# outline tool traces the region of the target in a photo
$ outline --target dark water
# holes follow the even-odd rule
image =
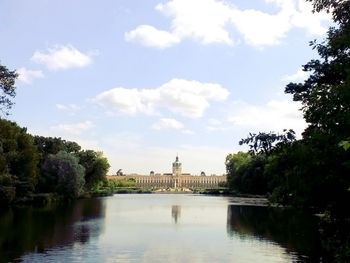
[[[152,195],[116,195],[112,197],[96,199],[80,200],[71,205],[43,208],[16,208],[0,211],[0,261],[5,262],[300,262],[321,262],[321,253],[318,229],[318,218],[313,216],[276,208],[245,206],[238,204],[234,198],[193,195],[178,195],[154,194]]]

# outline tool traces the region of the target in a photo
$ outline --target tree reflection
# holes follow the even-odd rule
[[[227,213],[227,233],[231,238],[236,237],[245,239],[265,239],[269,241],[275,242],[286,248],[287,252],[292,251],[297,251],[300,256],[303,256],[303,262],[307,256],[307,261],[322,261],[322,254],[320,251],[321,247],[320,236],[318,229],[318,219],[314,216],[296,211],[278,208],[229,205]]]
[[[58,246],[68,246],[77,243],[86,243],[91,237],[100,235],[103,230],[103,223],[102,221],[105,216],[105,204],[103,199],[87,199],[85,200],[79,200],[73,204],[62,206],[38,208],[33,207],[15,208],[9,209],[0,213],[0,254],[3,255],[1,259],[7,262],[11,261],[29,252],[44,252],[46,249]]]
[[[173,205],[172,208],[172,217],[174,220],[174,221],[176,225],[181,216],[181,206],[177,205]]]

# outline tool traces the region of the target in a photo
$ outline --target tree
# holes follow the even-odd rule
[[[102,152],[98,152],[91,150],[86,150],[84,151],[80,151],[77,155],[79,158],[79,164],[81,164],[85,169],[85,186],[87,190],[89,190],[95,186],[98,182],[106,180],[107,173],[110,167],[107,158],[103,157],[103,153]]]
[[[55,192],[61,195],[67,199],[73,199],[79,196],[83,191],[84,184],[85,182],[84,178],[85,170],[83,166],[79,164],[78,158],[74,154],[65,152],[66,151],[61,151],[56,154],[49,154],[42,165],[42,175],[46,188],[46,190]]]
[[[15,71],[11,71],[9,70],[4,66],[0,64],[0,111],[5,115],[9,115],[8,111],[13,105],[13,101],[12,103],[11,98],[14,98],[16,94],[15,89],[16,89],[15,85],[15,81],[18,76],[18,75]]]
[[[325,10],[332,13],[333,19],[337,26],[329,29],[326,41],[318,44],[315,40],[309,44],[318,52],[320,59],[313,59],[304,66],[304,70],[311,73],[310,77],[303,83],[292,83],[288,84],[285,91],[293,95],[293,100],[302,102],[304,115],[305,120],[310,124],[304,136],[312,136],[313,132],[320,132],[326,134],[333,134],[342,138],[345,140],[349,136],[350,118],[350,28],[350,1],[313,0],[315,11]]]
[[[350,186],[350,152],[342,149],[338,145],[350,139],[350,1],[310,0],[314,5],[315,12],[324,10],[332,14],[335,25],[329,29],[326,40],[320,43],[313,41],[309,44],[319,53],[320,58],[312,60],[303,66],[304,70],[310,73],[310,77],[302,83],[291,83],[287,85],[285,92],[293,95],[293,100],[301,102],[304,117],[309,125],[303,134],[302,142],[304,151],[309,152],[300,163],[304,164],[302,169],[294,169],[294,173],[289,173],[289,178],[298,177],[304,181],[305,191],[301,192],[291,188],[300,195],[294,197],[294,202],[297,198],[310,200],[311,204],[318,207],[330,209],[334,211],[342,212],[342,208],[350,199],[350,194],[348,190]],[[296,162],[295,168],[299,166]],[[299,156],[294,156],[297,160]]]
[[[235,154],[229,154],[226,158],[227,181],[229,188],[236,191],[240,193],[249,194],[266,194],[268,189],[267,188],[268,182],[265,176],[264,171],[264,167],[266,163],[266,158],[265,154],[253,155],[249,153],[239,152]]]
[[[39,174],[38,185],[36,191],[39,192],[51,192],[55,190],[56,179],[51,177],[48,173],[45,174],[42,168],[45,161],[48,159],[49,155],[55,155],[62,151],[72,154],[77,154],[81,148],[76,142],[72,142],[64,140],[60,138],[47,137],[39,136],[34,136],[34,142],[39,151],[40,157],[39,166],[38,164],[39,170]]]
[[[16,195],[21,196],[25,195],[29,192],[33,192],[37,182],[37,166],[39,159],[37,149],[34,145],[32,136],[27,133],[25,128],[19,127],[16,123],[1,119],[0,120],[0,182],[4,185],[16,187]]]
[[[238,153],[234,154],[229,154],[226,158],[226,163],[225,161],[226,169],[228,174],[232,174],[236,171],[245,166],[249,163],[251,162],[252,156],[248,153],[243,152],[239,151]]]
[[[283,134],[277,134],[273,132],[266,133],[264,132],[259,132],[259,134],[251,133],[250,132],[248,137],[239,141],[239,145],[248,144],[250,148],[250,153],[255,154],[267,154],[271,153],[272,150],[279,147],[284,144],[287,144],[291,142],[295,141],[295,133],[292,129],[288,130],[284,129],[286,130],[283,130]]]
[[[49,154],[56,154],[60,151],[64,151],[68,153],[78,153],[81,149],[81,147],[75,142],[67,141],[60,138],[55,137],[51,137],[35,136],[34,141],[43,157]]]

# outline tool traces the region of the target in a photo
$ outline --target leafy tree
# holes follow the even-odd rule
[[[291,143],[289,142],[295,141],[295,132],[292,130],[285,130],[287,129],[283,130],[283,134],[277,134],[273,132],[266,133],[264,132],[259,132],[259,134],[251,133],[250,132],[248,137],[239,141],[239,145],[248,144],[250,148],[250,153],[255,154],[268,154],[274,149],[279,147],[284,144]]]
[[[84,150],[86,151],[81,151],[77,154],[79,158],[79,162],[85,169],[85,186],[87,190],[89,190],[94,187],[97,183],[101,181],[106,180],[107,173],[110,166],[108,162],[107,158],[103,157],[103,153],[102,152],[98,152],[91,150]]]
[[[248,153],[243,152],[239,151],[238,153],[234,154],[229,154],[226,158],[226,163],[225,161],[226,169],[228,174],[234,173],[236,171],[245,166],[251,162],[252,156]]]
[[[48,159],[49,155],[54,155],[62,151],[73,154],[77,154],[81,148],[76,142],[72,142],[64,140],[60,138],[47,137],[39,136],[34,136],[34,142],[37,147],[40,154],[40,161],[38,166],[39,168],[39,174],[38,185],[36,191],[39,192],[51,192],[55,191],[55,187],[56,181],[55,177],[51,178],[50,174],[44,172],[42,168],[45,161]]]
[[[16,187],[16,194],[20,196],[25,195],[29,192],[33,191],[37,182],[37,166],[39,159],[37,149],[34,145],[32,136],[27,133],[25,128],[20,127],[15,123],[0,118],[0,183],[4,185]]]
[[[8,110],[12,108],[13,103],[10,98],[14,98],[16,94],[15,89],[16,89],[15,85],[15,81],[18,76],[18,75],[15,71],[11,71],[9,70],[4,66],[0,64],[0,111],[5,115],[9,115]]]
[[[35,136],[34,139],[36,145],[37,145],[38,149],[42,155],[43,156],[45,156],[49,154],[56,154],[60,151],[64,151],[68,153],[78,153],[81,149],[81,147],[75,142],[67,141],[60,138],[52,137]]]
[[[267,188],[268,183],[266,178],[264,174],[264,167],[266,163],[266,157],[264,154],[254,155],[247,153],[239,152],[235,154],[229,154],[226,158],[226,167],[228,179],[228,186],[232,189],[240,193],[251,194],[266,194],[268,189]]]
[[[294,202],[297,198],[301,200],[308,199],[312,205],[342,212],[342,206],[350,200],[350,194],[348,190],[350,186],[350,152],[340,148],[339,144],[343,142],[346,148],[346,142],[350,136],[350,1],[308,0],[313,3],[316,12],[324,10],[332,14],[335,25],[329,29],[326,40],[320,44],[315,41],[310,43],[313,48],[317,50],[320,58],[311,60],[304,66],[304,70],[310,72],[310,76],[304,83],[291,83],[287,85],[285,92],[293,95],[293,99],[302,103],[302,109],[305,119],[309,124],[303,135],[302,142],[304,151],[309,152],[302,160],[294,154],[295,172],[288,177],[300,177],[305,187],[305,192],[294,196]],[[303,163],[303,169],[296,168]],[[296,185],[292,191],[297,192]],[[295,161],[299,159],[299,164]]]
[[[83,166],[79,164],[78,158],[74,154],[65,152],[66,151],[61,151],[56,154],[49,154],[45,160],[42,166],[42,175],[45,183],[46,189],[50,191],[53,191],[63,196],[68,199],[73,199],[77,197],[82,193],[85,181],[84,178],[85,170]]]

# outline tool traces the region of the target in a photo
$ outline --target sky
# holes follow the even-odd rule
[[[310,4],[300,0],[149,0],[145,1],[127,0],[34,0],[0,0],[0,63],[18,72],[16,103],[8,118],[27,128],[30,134],[62,138],[78,142],[83,148],[102,151],[111,164],[109,174],[115,174],[119,168],[125,173],[148,174],[152,170],[158,173],[170,172],[172,163],[178,153],[184,172],[198,174],[202,171],[208,174],[225,174],[225,159],[227,154],[248,149],[238,145],[239,140],[248,136],[249,132],[280,132],[284,129],[294,129],[299,136],[306,126],[298,103],[292,101],[292,96],[283,93],[287,83],[304,81],[308,75],[302,71],[302,65],[318,55],[309,46],[309,41],[324,38],[331,21],[328,14],[313,14]]]

